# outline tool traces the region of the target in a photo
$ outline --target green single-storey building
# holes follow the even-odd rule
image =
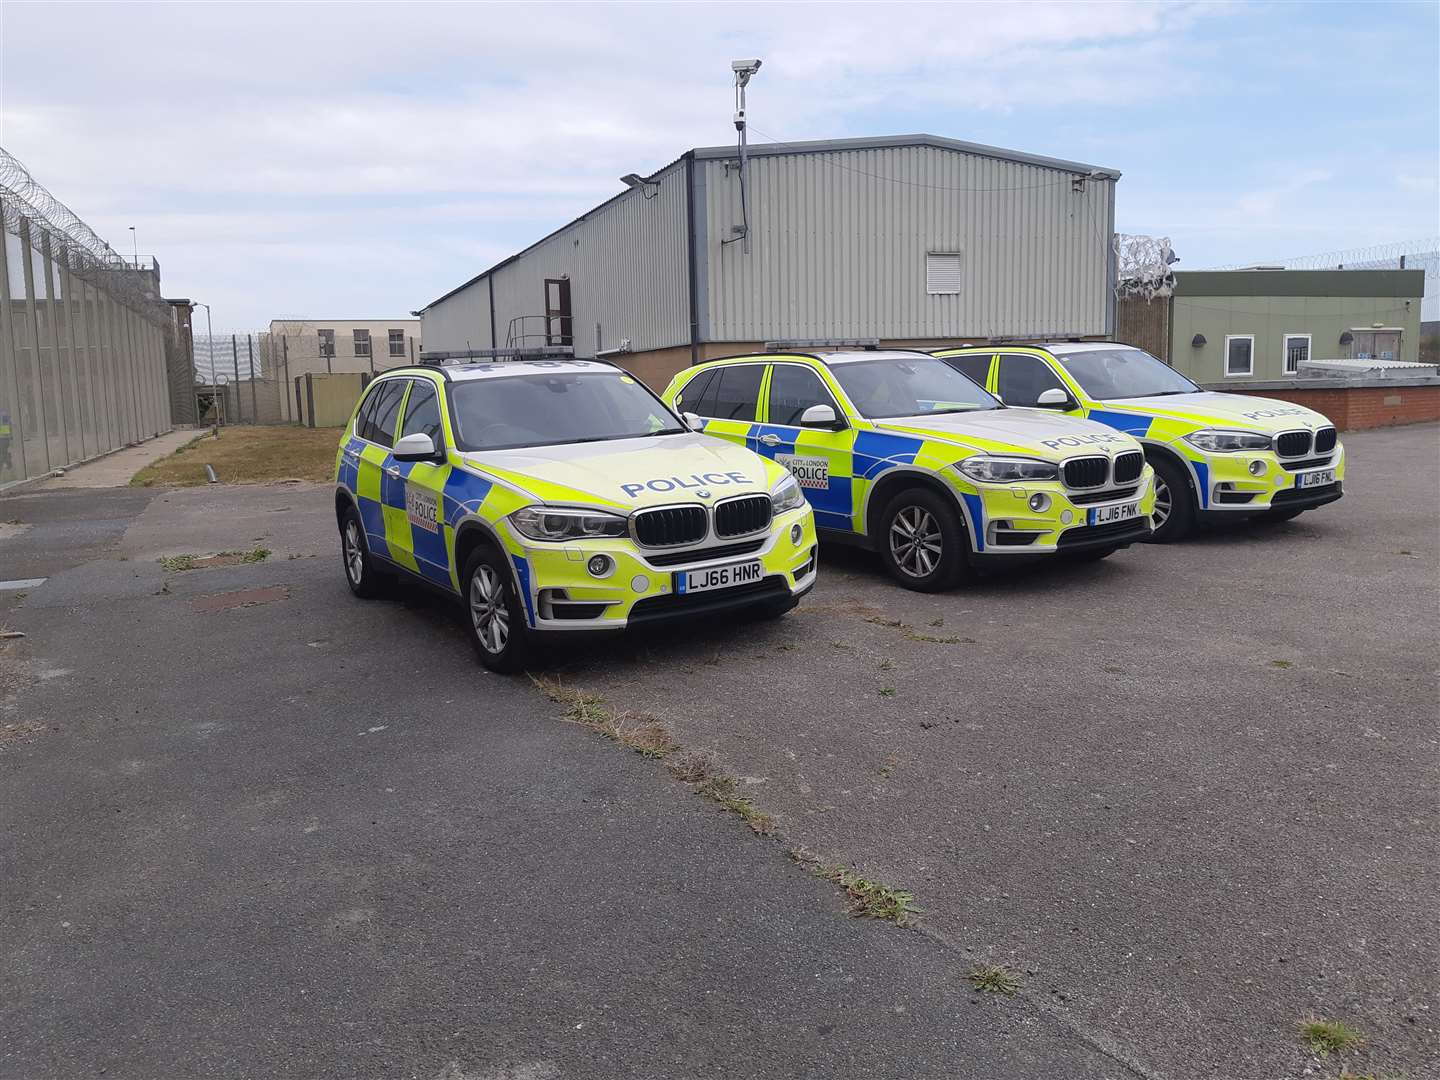
[[[1172,295],[1149,299],[1130,297],[1121,300],[1117,314],[1118,339],[1149,350],[1200,384],[1216,384],[1254,380],[1270,381],[1294,377],[1302,360],[1367,358],[1415,362],[1419,359],[1424,272],[1420,270],[1254,270],[1177,272]]]

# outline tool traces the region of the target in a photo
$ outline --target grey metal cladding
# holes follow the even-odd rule
[[[738,176],[723,153],[696,152],[707,197],[701,234],[707,236],[708,341],[753,341],[779,337],[869,336],[943,340],[964,335],[995,337],[1101,335],[1106,331],[1110,238],[1113,228],[1110,176],[1076,183],[1091,167],[1035,164],[1024,155],[980,155],[903,137],[869,148],[758,154],[750,162],[751,255],[744,254],[739,243],[723,244],[741,221]],[[928,295],[925,283],[925,255],[930,252],[959,252],[962,257],[962,291],[953,295]]]
[[[595,351],[595,325],[600,324],[604,348],[614,348],[627,337],[635,351],[671,346],[689,340],[685,169],[677,164],[655,174],[653,195],[637,190],[625,192],[426,309],[424,327],[426,350],[458,349],[489,338],[488,280],[494,289],[496,348],[505,345],[512,318],[545,314],[545,280],[566,277],[570,279],[574,345],[579,356]]]

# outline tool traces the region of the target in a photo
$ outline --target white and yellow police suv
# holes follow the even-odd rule
[[[373,596],[387,577],[415,578],[460,597],[468,615],[465,622],[484,665],[498,671],[516,670],[539,634],[608,631],[679,616],[744,608],[775,616],[791,608],[815,583],[817,561],[813,517],[796,482],[784,469],[746,450],[694,432],[639,381],[604,361],[539,359],[391,369],[371,383],[342,436],[336,464],[335,501],[346,581],[358,596]]]
[[[1093,420],[1139,439],[1156,474],[1155,541],[1179,540],[1201,519],[1218,520],[1251,514],[1281,521],[1341,497],[1345,468],[1344,452],[1333,425],[1323,414],[1285,401],[1204,390],[1148,352],[1126,345],[1100,341],[999,348],[991,346],[936,350],[935,354],[1013,406],[1047,409]]]
[[[821,537],[855,542],[878,551],[895,581],[914,590],[935,591],[958,584],[973,568],[1012,558],[1068,553],[1080,558],[1100,558],[1150,534],[1154,478],[1137,441],[1097,423],[1010,408],[939,359],[914,351],[811,351],[771,342],[769,352],[718,359],[680,372],[664,393],[665,400],[713,433],[788,466],[810,501]]]

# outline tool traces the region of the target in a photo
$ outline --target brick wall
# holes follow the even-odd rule
[[[1299,384],[1276,387],[1272,384],[1252,389],[1233,384],[1212,388],[1289,401],[1323,413],[1334,422],[1338,430],[1355,430],[1405,424],[1440,421],[1440,384],[1430,383],[1421,385],[1306,388]]]

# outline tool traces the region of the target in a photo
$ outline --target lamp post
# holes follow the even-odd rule
[[[138,235],[134,226],[127,227],[132,234],[132,250],[134,262],[134,268],[139,271],[140,267],[138,256]]]
[[[208,303],[196,302],[207,310],[207,359],[210,372],[212,389],[218,391],[212,398],[212,408],[214,412],[214,437],[218,440],[220,436],[218,389],[218,383],[213,354],[213,328],[211,318],[211,308]]]

